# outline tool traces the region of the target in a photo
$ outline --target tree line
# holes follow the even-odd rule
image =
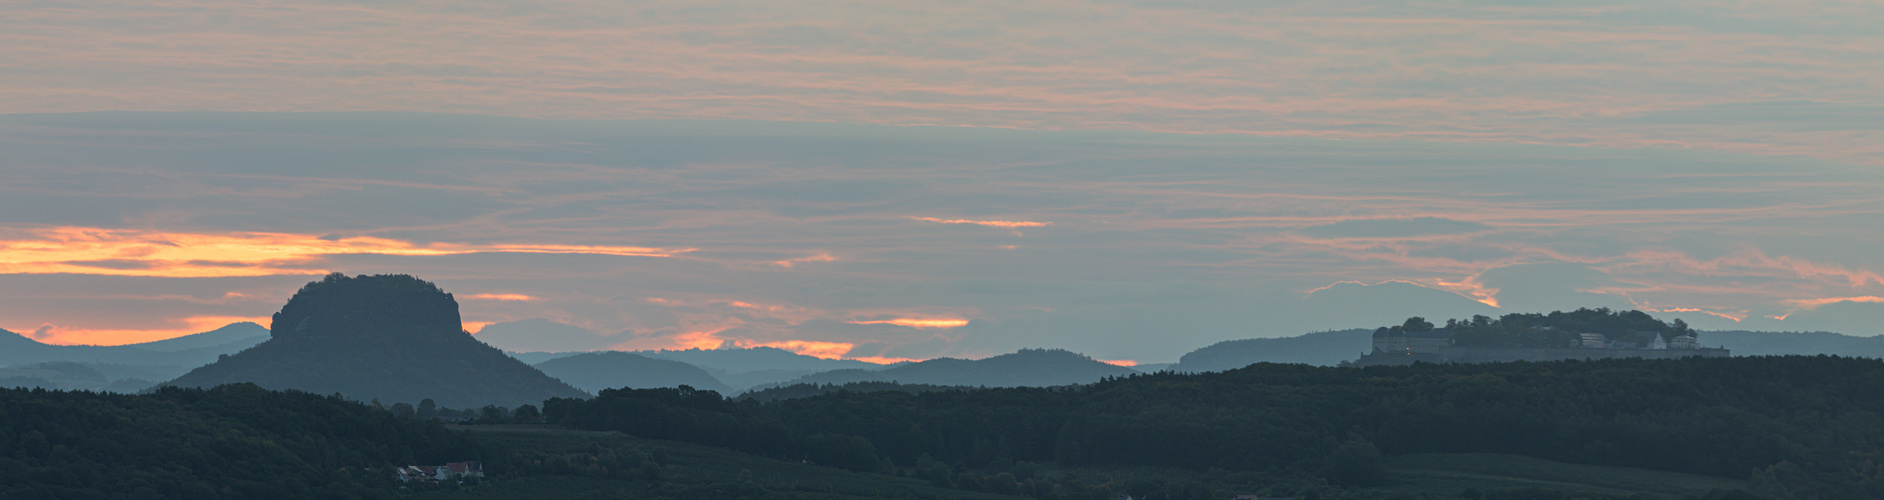
[[[1381,481],[1380,456],[1422,453],[1505,453],[1573,463],[1630,467],[1752,480],[1754,490],[1774,498],[1884,498],[1884,404],[1884,361],[1820,356],[1654,360],[1634,359],[1457,365],[1374,366],[1360,369],[1261,364],[1221,373],[1192,374],[1162,373],[1109,379],[1086,387],[854,392],[838,391],[800,399],[729,401],[711,392],[682,389],[609,390],[590,400],[556,399],[544,403],[545,420],[577,428],[622,431],[638,436],[693,442],[858,470],[889,471],[945,464],[953,471],[996,471],[1020,462],[1262,471],[1342,485],[1370,485]]]

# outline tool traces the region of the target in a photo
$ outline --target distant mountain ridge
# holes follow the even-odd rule
[[[605,389],[632,388],[637,389],[688,386],[701,390],[712,390],[726,396],[733,396],[733,389],[715,378],[706,371],[696,366],[678,361],[650,358],[633,353],[614,351],[599,351],[552,359],[533,366],[548,375],[593,394]]]
[[[900,384],[983,387],[1044,387],[1094,383],[1108,377],[1134,375],[1138,371],[1101,362],[1087,356],[1060,349],[1023,349],[1017,352],[978,360],[939,358],[878,370],[845,369],[808,375],[777,385],[782,386],[801,384],[846,384],[860,382],[894,382]]]
[[[159,341],[113,346],[45,344],[17,333],[0,329],[0,365],[43,363],[57,361],[111,363],[150,366],[179,366],[192,367],[215,361],[219,355],[233,353],[268,339],[268,330],[253,322],[237,322],[210,331]]]
[[[196,367],[216,361],[222,355],[236,353],[268,339],[268,330],[254,323],[238,322],[210,331],[152,342],[113,346],[78,345],[74,346],[45,344],[12,332],[0,330],[0,387],[38,387],[74,390],[102,390],[116,392],[135,392],[181,375]],[[67,364],[83,367],[84,371],[65,369],[47,371],[45,366]],[[94,374],[102,374],[104,379],[98,379]]]
[[[637,351],[636,354],[656,359],[665,359],[687,363],[704,369],[717,379],[738,391],[754,387],[780,383],[803,376],[836,370],[857,370],[866,371],[883,369],[887,366],[855,360],[819,358],[771,347]]]
[[[1170,369],[1181,372],[1225,371],[1261,362],[1290,363],[1331,366],[1357,358],[1359,354],[1371,349],[1371,330],[1356,329],[1319,332],[1290,337],[1245,339],[1224,341],[1187,353]],[[1825,332],[1698,331],[1701,345],[1728,348],[1736,356],[1799,355],[1834,355],[1850,357],[1884,358],[1884,336],[1862,337]]]
[[[430,283],[407,275],[347,276],[336,273],[302,287],[274,317],[270,340],[216,362],[196,369],[164,385],[188,387],[211,387],[228,383],[251,382],[269,389],[296,389],[319,394],[339,394],[356,400],[413,403],[432,398],[439,406],[463,408],[490,405],[512,406],[538,404],[551,397],[583,398],[588,395],[478,341],[463,331],[456,299]]]
[[[1239,368],[1258,362],[1307,364],[1330,367],[1354,359],[1371,348],[1371,329],[1352,329],[1309,333],[1293,337],[1247,339],[1224,341],[1193,351],[1182,356],[1177,364],[1168,369],[1180,372],[1198,372],[1221,371]]]

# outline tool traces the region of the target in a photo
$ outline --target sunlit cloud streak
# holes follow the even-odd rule
[[[157,341],[216,329],[233,323],[244,322],[257,323],[265,328],[271,325],[272,318],[268,316],[249,317],[227,316],[189,316],[175,319],[153,321],[155,328],[129,329],[106,329],[56,325],[48,323],[31,328],[11,330],[44,343],[67,345],[116,345]]]
[[[912,217],[912,219],[943,224],[968,224],[992,227],[1006,228],[1043,227],[1053,224],[1049,222],[1018,221],[996,220],[945,219],[928,217]]]
[[[971,321],[964,319],[933,319],[911,318],[896,318],[885,320],[854,320],[849,323],[862,325],[885,324],[917,328],[955,328],[967,325]]]
[[[321,257],[344,254],[370,254],[404,256],[443,256],[476,253],[577,254],[644,257],[671,257],[694,249],[524,244],[502,244],[482,245],[446,244],[418,245],[401,241],[370,237],[326,239],[319,236],[270,233],[192,234],[97,228],[61,227],[54,228],[0,230],[0,273],[70,273],[170,277],[217,277],[289,274],[324,274],[330,271],[315,267]],[[476,298],[499,300],[528,300],[528,295],[490,295]]]
[[[482,293],[459,296],[458,299],[475,300],[514,301],[527,302],[541,299],[529,295],[519,294],[508,294]]]

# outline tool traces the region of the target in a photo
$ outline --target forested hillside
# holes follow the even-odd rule
[[[567,425],[724,446],[773,456],[816,457],[813,461],[857,470],[883,467],[872,459],[907,467],[929,459],[975,470],[998,470],[1017,461],[1307,472],[1338,485],[1379,482],[1381,455],[1476,452],[1513,454],[1574,463],[1617,466],[1750,479],[1755,488],[1776,498],[1859,498],[1884,496],[1884,419],[1884,361],[1831,357],[1764,357],[1672,360],[1633,360],[1350,368],[1263,364],[1227,372],[1187,375],[1166,373],[1110,379],[1088,387],[1055,389],[1020,388],[922,392],[842,392],[764,403],[732,403],[712,393],[668,390],[606,391],[592,401],[560,399],[545,403],[545,417]]]
[[[335,397],[298,392],[268,391],[252,385],[231,385],[208,390],[166,388],[149,395],[122,395],[36,390],[0,389],[0,498],[350,498],[391,498],[396,490],[389,466],[480,459],[483,452],[472,441],[443,429],[436,421],[399,419],[389,412]]]

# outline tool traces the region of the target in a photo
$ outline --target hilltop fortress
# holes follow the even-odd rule
[[[1419,317],[1409,318],[1404,325],[1378,328],[1372,336],[1372,350],[1350,364],[1356,366],[1411,364],[1415,362],[1448,363],[1470,363],[1622,358],[1673,359],[1688,357],[1729,357],[1728,349],[1702,347],[1697,334],[1679,319],[1671,326],[1638,311],[1614,312],[1607,309],[1580,309],[1569,313],[1560,311],[1547,314],[1511,314],[1495,319],[1480,315],[1466,321],[1448,320],[1445,327],[1436,327]]]

